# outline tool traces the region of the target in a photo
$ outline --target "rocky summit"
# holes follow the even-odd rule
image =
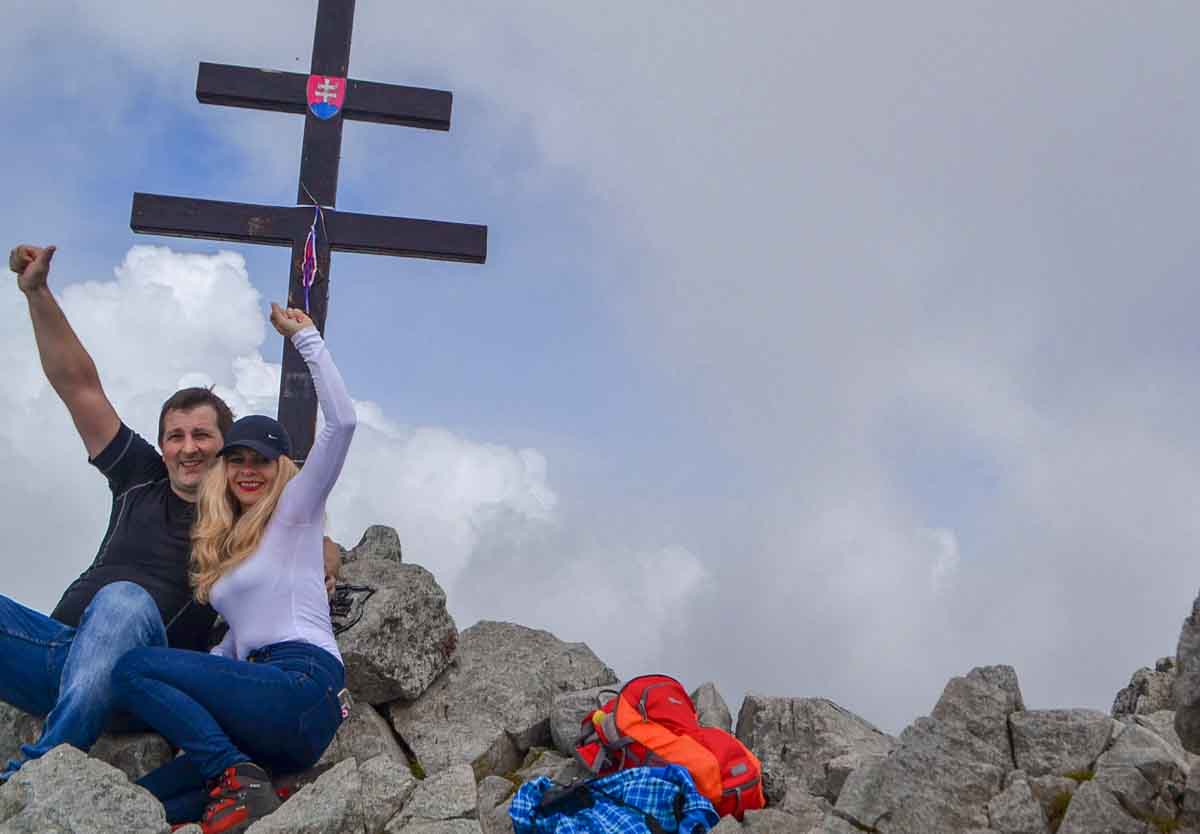
[[[1176,654],[1134,673],[1108,713],[1087,709],[1026,709],[1015,669],[1005,665],[980,666],[950,680],[932,709],[894,737],[826,698],[747,694],[735,718],[713,683],[700,683],[692,693],[703,724],[734,732],[761,760],[767,807],[737,820],[726,816],[713,831],[791,834],[1200,834],[1200,674],[1200,597],[1182,629]],[[399,538],[389,527],[372,527],[346,556],[345,590],[335,601],[335,620],[356,706],[317,765],[305,773],[277,775],[277,783],[294,791],[277,811],[250,827],[251,834],[499,834],[513,831],[507,810],[518,785],[541,774],[564,783],[585,774],[571,756],[581,720],[621,685],[610,668],[586,646],[515,624],[483,621],[459,633],[433,574],[402,561]],[[106,735],[88,756],[66,745],[29,764],[0,788],[0,833],[167,834],[170,830],[158,801],[132,782],[175,754],[157,734]],[[39,720],[0,704],[0,756],[9,757],[39,732]]]

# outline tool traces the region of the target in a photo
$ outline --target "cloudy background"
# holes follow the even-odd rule
[[[1200,581],[1196,205],[1200,205],[1200,77],[1194,4],[744,3],[358,0],[351,76],[453,90],[455,119],[449,134],[348,122],[344,136],[340,208],[490,225],[487,266],[336,256],[327,335],[364,423],[330,507],[333,534],[351,546],[371,522],[397,527],[408,559],[432,569],[446,589],[460,629],[483,617],[513,620],[587,643],[620,674],[671,671],[691,686],[715,679],[735,710],[744,692],[830,697],[893,732],[931,708],[947,678],[982,663],[1013,663],[1030,706],[1107,706],[1133,670],[1169,652]],[[6,91],[0,224],[9,239],[60,245],[51,279],[125,420],[150,435],[160,400],[183,381],[215,382],[241,412],[273,408],[280,348],[264,310],[286,292],[287,250],[136,237],[127,228],[133,190],[288,205],[295,197],[301,118],[199,105],[193,95],[199,60],[307,72],[315,0],[18,2],[0,33],[0,71]],[[106,515],[105,490],[39,370],[22,297],[1,291],[0,522],[6,593],[46,611],[94,554]]]

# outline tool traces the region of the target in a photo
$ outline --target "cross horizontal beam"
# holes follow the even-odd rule
[[[201,62],[198,70],[196,96],[201,103],[304,114],[308,108],[307,91],[308,75]],[[446,131],[451,125],[452,93],[445,91],[348,79],[342,116],[347,119]]]
[[[283,207],[134,193],[130,225],[134,232],[284,246],[291,246],[304,239],[313,221],[314,211],[311,206]],[[484,264],[486,259],[487,226],[479,225],[360,214],[323,208],[325,227],[321,235],[331,250]]]

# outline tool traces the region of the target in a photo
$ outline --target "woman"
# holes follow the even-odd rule
[[[182,750],[182,755],[138,781],[163,801],[170,823],[201,819],[205,834],[240,833],[280,804],[264,767],[286,772],[308,768],[321,756],[343,718],[338,696],[344,685],[344,670],[331,627],[324,566],[323,523],[326,499],[340,472],[356,425],[353,406],[319,333],[305,313],[272,305],[271,323],[286,338],[290,338],[310,370],[325,421],[301,472],[289,457],[289,437],[278,422],[266,416],[248,416],[235,422],[201,488],[193,534],[192,577],[195,599],[211,603],[230,625],[225,639],[208,654],[160,648],[130,650],[118,663],[112,675],[119,707],[138,716]]]

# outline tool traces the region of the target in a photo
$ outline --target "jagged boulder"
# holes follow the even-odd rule
[[[399,564],[403,563],[401,542],[397,533],[393,528],[381,525],[373,525],[367,528],[357,545],[349,551],[342,549],[343,564],[366,559],[372,559],[390,561]]]
[[[127,834],[132,831],[148,834],[166,834],[170,831],[161,804],[147,791],[131,784],[122,772],[67,745],[60,745],[39,759],[29,762],[0,787],[0,830],[8,834]]]
[[[1200,754],[1200,595],[1193,602],[1192,611],[1183,623],[1177,645],[1175,676],[1172,691],[1172,700],[1176,710],[1175,729],[1185,749],[1192,753]]]
[[[909,832],[956,831],[988,827],[987,803],[1001,790],[1006,770],[987,760],[994,749],[969,734],[958,723],[921,719],[903,733],[894,752],[883,760],[868,764],[849,774],[835,804],[837,813],[859,826],[886,834],[905,834]]]
[[[835,789],[845,778],[844,773],[831,785],[826,765],[832,760],[852,754],[873,760],[887,755],[894,745],[894,739],[855,714],[825,698],[787,698],[748,694],[744,700],[737,719],[737,738],[755,753],[763,767],[764,791],[770,804],[778,804],[786,796],[789,777],[797,777],[808,793],[833,799],[837,796]]]
[[[1133,722],[1153,732],[1166,742],[1175,751],[1184,757],[1189,769],[1200,761],[1200,756],[1186,751],[1175,729],[1175,712],[1168,710],[1164,710],[1147,714],[1139,714],[1132,717]]]
[[[991,829],[1002,834],[1050,834],[1046,817],[1023,773],[1019,771],[1013,771],[1020,776],[1009,780],[1007,787],[988,802],[987,809]]]
[[[1101,711],[1086,709],[1053,709],[1049,710],[1033,710],[1015,713],[1009,718],[1016,766],[1031,776],[1053,775],[1068,775],[1092,770],[1096,761],[1107,746],[1112,736],[1116,722]]]
[[[1086,781],[1075,791],[1056,834],[1146,834],[1147,828],[1146,823],[1129,815],[1115,796],[1104,786],[1094,781]]]
[[[358,767],[360,781],[363,828],[364,834],[381,834],[387,824],[409,800],[419,784],[417,779],[409,772],[406,764],[389,755],[383,754],[362,762]]]
[[[1112,716],[1117,718],[1128,715],[1146,714],[1164,710],[1175,710],[1173,690],[1176,673],[1175,658],[1165,657],[1158,660],[1153,670],[1146,667],[1137,670],[1131,677],[1129,685],[1119,691],[1115,697],[1111,712]]]
[[[0,762],[6,762],[17,757],[21,746],[35,741],[40,734],[42,722],[37,718],[11,705],[0,702]]]
[[[457,645],[458,631],[447,609],[445,594],[432,575],[420,566],[401,564],[387,559],[363,557],[344,565],[341,582],[374,589],[363,605],[361,617],[349,628],[338,635],[337,642],[346,667],[347,686],[358,700],[373,704],[381,704],[400,699],[411,701],[419,696],[448,665]]]
[[[387,831],[397,830],[412,822],[431,822],[473,818],[477,815],[478,797],[474,773],[469,765],[462,764],[450,767],[427,778],[418,785],[412,796],[401,812],[387,827]]]
[[[1025,710],[1023,700],[1015,671],[1009,666],[975,667],[967,676],[951,678],[930,715],[936,721],[959,723],[968,733],[993,749],[996,755],[990,760],[998,766],[1006,769],[1012,767],[1013,755],[1007,720],[1012,713]]]
[[[478,801],[478,817],[484,834],[513,834],[513,827],[509,811],[511,800],[517,788],[513,781],[500,776],[488,775],[477,785]]]
[[[760,810],[750,810],[745,813],[741,828],[743,832],[753,832],[753,834],[809,834],[812,828],[807,822],[777,808],[765,808]]]
[[[550,720],[551,739],[556,750],[566,756],[574,756],[575,742],[581,733],[583,719],[593,712],[609,699],[615,696],[621,687],[620,682],[607,686],[591,687],[587,689],[560,693],[554,697],[551,709]]]
[[[893,752],[885,759],[865,765],[849,774],[837,798],[836,813],[857,825],[888,834],[905,834],[917,831],[962,831],[989,827],[989,804],[1002,790],[1006,776],[1014,769],[1006,722],[1024,707],[1015,672],[1008,666],[991,666],[974,668],[968,675],[950,679],[930,718],[919,718],[903,731]]]
[[[348,759],[325,772],[313,783],[305,786],[273,813],[250,826],[246,834],[361,834],[363,827],[361,799],[361,780],[356,762]]]
[[[1097,762],[1095,780],[1113,794],[1123,807],[1145,819],[1153,818],[1168,819],[1177,816],[1176,796],[1181,794],[1186,780],[1188,765],[1182,752],[1174,750],[1169,743],[1150,730],[1135,723],[1123,728]]]
[[[701,726],[721,729],[727,732],[732,732],[732,715],[726,702],[713,682],[705,682],[689,695],[696,707],[698,715],[698,720]]]
[[[463,632],[453,664],[413,703],[397,702],[389,706],[390,721],[427,772],[437,772],[459,763],[472,763],[477,780],[490,773],[502,774],[514,768],[529,748],[551,744],[549,719],[556,694],[616,683],[616,676],[585,644],[563,642],[550,633],[508,623],[484,621]]]
[[[348,717],[343,721],[335,736],[314,767],[321,768],[352,758],[360,762],[365,762],[383,754],[406,764],[403,752],[389,723],[374,707],[365,703],[358,703],[353,706]]]

